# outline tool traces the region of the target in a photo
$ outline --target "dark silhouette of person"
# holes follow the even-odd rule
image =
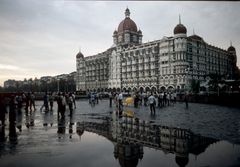
[[[112,107],[112,102],[113,96],[111,91],[109,94],[109,106]]]
[[[13,94],[10,99],[9,106],[9,139],[11,143],[16,143],[17,141],[16,125],[16,111],[15,98]]]
[[[30,94],[29,92],[26,96],[25,101],[25,109],[27,113],[30,105]]]
[[[188,104],[189,98],[188,92],[186,92],[184,97],[184,101],[186,106],[186,108],[188,108]]]

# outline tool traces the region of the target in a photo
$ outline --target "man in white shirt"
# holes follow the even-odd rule
[[[155,116],[155,110],[156,100],[152,93],[151,93],[150,97],[148,99],[150,106],[151,115],[153,112]]]
[[[119,111],[121,112],[123,108],[123,95],[121,91],[118,96],[118,101]]]

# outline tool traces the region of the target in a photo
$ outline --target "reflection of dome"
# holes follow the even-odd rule
[[[187,32],[187,31],[186,27],[182,24],[181,23],[177,25],[174,29],[174,34],[186,34]]]
[[[127,159],[120,157],[119,158],[119,163],[121,167],[137,167],[138,163],[138,158],[137,157],[135,158]]]
[[[232,46],[230,46],[227,51],[232,52],[230,51],[235,51],[235,48]]]
[[[118,33],[121,33],[128,30],[128,31],[132,31],[137,32],[137,28],[136,23],[132,20],[130,18],[130,12],[128,8],[127,8],[125,12],[125,16],[126,16],[124,20],[120,22],[119,26],[118,27]]]
[[[188,157],[184,157],[176,156],[175,159],[176,163],[180,166],[178,167],[184,167],[188,164],[189,160]]]
[[[80,51],[79,52],[76,56],[77,60],[79,58],[83,58],[84,56]]]

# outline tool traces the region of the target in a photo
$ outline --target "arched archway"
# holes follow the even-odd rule
[[[149,92],[150,90],[149,86],[148,88],[147,86],[145,89],[146,92]]]
[[[145,90],[143,89],[145,88],[141,87],[139,89],[141,93]]]
[[[160,89],[160,91],[165,91],[166,89],[166,87],[165,86],[161,86]]]
[[[157,90],[157,89],[154,85],[151,89],[152,92],[156,92]]]
[[[169,86],[168,87],[168,91],[173,91],[174,87],[171,85]]]

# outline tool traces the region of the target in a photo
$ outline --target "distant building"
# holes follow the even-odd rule
[[[76,90],[91,90],[95,89],[104,90],[110,89],[137,90],[149,90],[172,89],[184,89],[189,88],[192,80],[196,80],[202,82],[211,74],[221,75],[225,79],[234,79],[234,71],[236,71],[236,64],[237,60],[236,51],[232,45],[226,50],[211,45],[205,42],[203,38],[195,34],[188,36],[187,33],[187,28],[181,23],[181,19],[179,17],[179,24],[177,24],[173,31],[173,36],[167,37],[157,40],[145,43],[142,43],[142,31],[138,29],[136,24],[130,17],[130,12],[128,7],[125,12],[125,19],[119,23],[118,29],[113,32],[113,46],[105,51],[96,55],[85,57],[80,51],[76,56],[76,68],[77,72],[76,79]]]
[[[17,86],[17,81],[16,80],[12,80],[10,79],[4,82],[4,88],[15,87]]]

